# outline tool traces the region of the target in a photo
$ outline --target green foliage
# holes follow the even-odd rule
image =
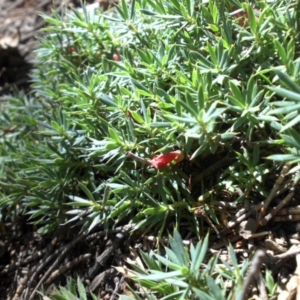
[[[48,297],[48,299],[55,300],[85,300],[90,299],[95,300],[99,299],[92,293],[87,293],[82,283],[78,277],[76,284],[72,278],[68,279],[67,279],[66,287],[64,287],[60,286],[57,290],[53,291],[51,295],[51,298]],[[87,296],[89,295],[90,297]]]
[[[276,294],[277,284],[275,282],[273,277],[272,276],[270,271],[268,270],[266,270],[265,277],[265,284],[268,290],[270,298],[271,297],[272,297]]]
[[[246,260],[239,264],[236,255],[232,246],[228,246],[228,257],[226,261],[217,255],[210,255],[208,259],[208,249],[209,235],[195,245],[185,246],[178,231],[175,230],[173,236],[169,236],[170,248],[166,247],[163,249],[164,255],[157,254],[152,251],[148,253],[140,252],[144,265],[131,263],[132,270],[126,275],[140,286],[139,291],[134,290],[128,285],[128,290],[133,294],[134,298],[127,295],[120,295],[120,300],[140,299],[202,299],[213,300],[238,299],[238,291],[243,288],[243,282],[247,274],[247,270],[250,264],[251,258]],[[51,294],[51,299],[56,300],[61,300],[78,299],[83,300],[87,299],[87,295],[82,283],[78,277],[77,282],[77,289],[73,279],[68,279],[65,287],[60,287]],[[277,286],[270,272],[266,269],[265,278],[265,283],[270,296],[274,296],[276,291]],[[92,299],[97,299],[95,295],[91,293],[90,295]]]
[[[202,205],[197,199],[209,192],[212,198],[224,189],[233,192],[237,186],[248,196],[255,194],[264,197],[267,193],[263,184],[265,176],[277,168],[283,161],[294,165],[289,174],[294,174],[294,181],[298,182],[300,138],[299,133],[299,52],[299,9],[297,1],[259,2],[252,4],[235,1],[203,1],[177,0],[167,1],[137,0],[128,5],[123,0],[117,9],[109,13],[83,11],[70,13],[63,17],[54,12],[52,17],[43,16],[49,25],[37,51],[36,68],[32,75],[33,91],[30,95],[13,98],[1,107],[0,121],[0,193],[1,197],[0,212],[15,216],[25,212],[43,234],[63,225],[76,223],[83,230],[92,228],[99,223],[110,222],[115,223],[128,217],[141,228],[158,227],[161,234],[171,219],[177,228],[183,219],[190,222],[195,231],[200,234],[197,218],[192,213],[194,207]],[[128,151],[146,159],[175,149],[183,150],[186,157],[204,166],[208,157],[220,157],[225,150],[233,161],[212,184],[206,184],[203,177],[196,184],[202,187],[189,193],[189,174],[177,165],[161,170],[142,165],[125,157]]]
[[[234,299],[236,292],[241,288],[249,263],[247,259],[241,267],[237,262],[237,258],[231,245],[228,250],[229,254],[229,259],[232,263],[232,265],[217,256],[211,256],[208,262],[204,260],[207,256],[208,244],[208,236],[202,241],[193,246],[185,247],[179,234],[176,230],[173,237],[169,237],[171,248],[165,248],[165,257],[152,252],[148,254],[142,252],[143,260],[148,270],[144,270],[135,264],[131,264],[134,271],[133,280],[138,282],[143,289],[148,299],[230,299]],[[120,299],[145,299],[140,295],[133,291],[135,298],[121,295]],[[272,278],[268,272],[270,286]]]

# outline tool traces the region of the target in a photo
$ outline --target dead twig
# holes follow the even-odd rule
[[[300,247],[293,245],[287,252],[271,257],[272,260],[281,260],[295,256],[298,254],[300,254]]]
[[[287,300],[296,299],[298,300],[300,297],[300,255],[298,254],[297,253],[296,259],[297,267],[293,275],[290,279],[286,285],[285,290],[283,291],[279,294],[277,299],[280,300]]]
[[[88,253],[86,254],[80,255],[80,256],[74,259],[70,262],[66,263],[65,265],[60,267],[59,269],[52,272],[48,279],[45,281],[45,285],[47,285],[49,284],[59,276],[72,268],[76,265],[90,258],[92,254]]]
[[[103,267],[108,259],[112,256],[114,252],[117,248],[118,247],[120,242],[125,236],[126,235],[122,233],[118,233],[115,237],[112,243],[103,251],[101,255],[96,258],[96,260],[95,265],[88,270],[88,278],[91,278],[95,276],[101,267]]]
[[[25,287],[27,283],[27,288],[25,292],[25,296],[28,295],[30,288],[36,272],[39,273],[39,268],[43,267],[43,263],[40,267],[35,266],[32,270],[27,273],[26,275],[21,281],[16,291],[13,299],[19,299],[20,296],[23,292],[25,288]],[[47,263],[54,257],[53,254],[49,256],[49,255],[52,251],[58,240],[58,238],[56,237],[54,237],[50,244],[50,246],[46,251],[44,257],[46,263],[47,260]],[[27,299],[26,297],[23,298]],[[49,258],[49,260],[46,259]]]
[[[259,274],[263,261],[265,257],[265,252],[261,250],[258,250],[255,254],[253,258],[251,266],[249,270],[246,278],[243,285],[242,289],[238,292],[238,297],[237,295],[236,299],[245,300],[247,299],[248,290],[254,280]]]
[[[259,299],[262,300],[269,300],[265,282],[264,283],[264,279],[261,272],[259,272],[259,274],[257,276],[257,285],[259,292]]]
[[[261,226],[265,226],[270,220],[270,219],[278,213],[284,206],[288,204],[289,201],[293,198],[294,194],[294,188],[291,188],[291,192],[275,207],[272,209],[270,213],[269,213],[264,217],[260,220],[260,224]]]
[[[37,290],[40,286],[54,269],[56,268],[59,263],[63,258],[68,251],[72,248],[81,240],[87,235],[87,231],[85,231],[85,232],[81,234],[64,248],[61,252],[56,260],[49,268],[38,283],[35,288],[31,294],[29,298],[29,300],[33,299]],[[36,271],[33,277],[35,278],[36,277],[38,273]],[[27,290],[27,293],[29,292],[29,286]],[[28,295],[26,293],[26,296],[25,298],[26,300]]]
[[[121,287],[124,282],[124,276],[122,276],[120,280],[118,277],[115,277],[114,279],[115,287],[110,298],[110,300],[112,300],[116,299],[118,293],[121,289]]]
[[[257,225],[261,224],[260,223],[260,222],[265,215],[268,208],[272,200],[276,197],[277,193],[280,189],[282,183],[290,168],[290,166],[288,165],[284,165],[279,176],[276,181],[274,186],[266,200],[265,199],[264,204],[259,213]]]
[[[278,244],[272,240],[271,239],[267,239],[263,242],[265,243],[265,247],[269,250],[275,251],[277,253],[283,253],[287,252],[287,249],[284,247]]]
[[[136,225],[136,224],[132,223],[134,224],[130,224],[122,226],[116,227],[118,228],[110,229],[93,233],[88,235],[86,238],[87,241],[91,241],[92,240],[103,236],[107,236],[109,234],[123,232],[129,232],[135,229]]]

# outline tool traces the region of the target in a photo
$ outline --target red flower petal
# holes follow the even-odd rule
[[[182,152],[178,150],[177,151],[173,151],[165,154],[162,154],[156,157],[149,161],[150,162],[152,167],[157,168],[165,168],[174,161],[176,164],[180,162],[184,159],[184,156]]]
[[[245,27],[249,21],[249,16],[248,11],[243,11],[245,12],[240,12],[235,14],[236,18],[240,18],[241,16],[241,18],[238,22],[238,23],[241,27]],[[256,22],[260,21],[258,17],[255,17]],[[237,8],[237,7],[233,6],[233,11],[238,9]],[[255,10],[255,9],[253,10],[259,13],[262,11],[258,10]]]
[[[120,56],[116,53],[114,53],[113,56],[113,60],[116,61],[121,61],[121,60]]]

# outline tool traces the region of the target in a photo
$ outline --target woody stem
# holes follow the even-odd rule
[[[142,162],[140,163],[151,165],[151,162],[136,155],[131,152],[127,152],[126,155],[127,158],[130,158],[137,161]]]

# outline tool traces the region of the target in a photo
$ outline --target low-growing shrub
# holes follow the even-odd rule
[[[240,202],[247,198],[257,201],[265,198],[270,190],[265,184],[266,176],[277,171],[284,162],[291,165],[290,173],[295,185],[299,178],[300,145],[299,124],[300,82],[299,4],[295,1],[262,1],[242,2],[235,0],[224,1],[158,0],[134,0],[129,4],[122,0],[119,6],[108,12],[95,11],[69,12],[63,17],[54,12],[52,17],[44,16],[49,25],[44,30],[44,36],[41,40],[32,77],[32,92],[26,96],[15,97],[1,105],[0,124],[0,211],[2,218],[27,214],[30,221],[37,226],[40,233],[49,233],[60,226],[79,225],[81,230],[90,230],[99,223],[114,225],[121,221],[135,223],[146,232],[155,227],[161,236],[166,229],[180,228],[182,222],[188,222],[199,237],[204,236],[194,209],[202,205],[213,222],[219,225],[219,214],[210,207],[210,200],[218,199],[227,191],[229,201]],[[166,162],[163,168],[153,162],[160,155],[180,150],[180,158]]]

